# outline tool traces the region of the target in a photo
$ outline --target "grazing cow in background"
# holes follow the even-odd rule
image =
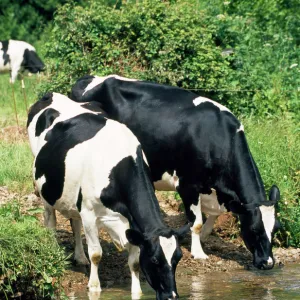
[[[253,262],[256,267],[262,269],[271,269],[274,265],[272,250],[272,237],[277,228],[275,216],[275,205],[279,198],[279,191],[276,185],[272,187],[270,193],[270,201],[267,201],[263,183],[259,172],[248,147],[243,126],[229,110],[218,103],[180,88],[153,83],[129,79],[114,75],[105,77],[85,76],[79,79],[73,87],[71,93],[71,98],[78,102],[98,101],[109,117],[126,125],[135,134],[142,146],[149,164],[155,187],[159,190],[177,190],[183,201],[188,220],[193,223],[191,230],[192,238],[191,253],[194,258],[199,259],[208,258],[202,248],[199,237],[201,231],[201,239],[206,237],[211,231],[216,217],[224,211],[231,211],[239,215],[241,226],[241,234],[246,245],[253,255]],[[202,212],[206,212],[209,216],[203,227]]]
[[[169,229],[163,222],[153,186],[149,176],[150,172],[138,140],[125,125],[109,119],[91,104],[79,104],[60,94],[54,93],[45,96],[31,107],[27,124],[30,143],[35,158],[33,170],[33,175],[36,187],[45,205],[45,220],[48,226],[56,228],[55,210],[59,211],[66,217],[76,222],[74,235],[78,244],[74,256],[84,262],[86,260],[80,236],[81,218],[87,241],[89,257],[91,262],[91,271],[88,286],[90,292],[98,294],[101,290],[98,274],[98,267],[102,254],[98,236],[98,229],[103,226],[109,233],[115,244],[129,251],[128,263],[132,274],[132,294],[141,294],[138,261],[148,282],[156,292],[156,299],[165,300],[178,298],[175,279],[175,273],[176,267],[182,255],[178,242],[178,236],[189,230],[188,225],[176,230]]]
[[[5,72],[10,72],[11,75],[10,80],[13,84],[16,79],[19,72],[21,73],[25,71],[29,71],[31,73],[37,73],[43,71],[45,67],[44,63],[42,61],[37,54],[35,48],[31,45],[23,41],[11,40],[6,41],[0,41],[0,73]]]

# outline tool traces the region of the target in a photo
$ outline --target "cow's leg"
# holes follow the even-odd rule
[[[123,217],[117,218],[111,218],[107,217],[104,221],[103,219],[102,222],[105,227],[118,250],[120,251],[126,248],[129,254],[128,259],[128,263],[130,270],[132,279],[131,292],[134,299],[139,299],[142,293],[139,277],[139,257],[140,251],[139,247],[130,244],[126,237],[126,230],[129,229],[129,224],[127,219]]]
[[[82,223],[80,219],[70,219],[70,221],[74,237],[75,241],[75,248],[74,259],[78,264],[87,265],[89,264],[89,262],[86,256],[84,251],[83,246],[81,235],[81,231]]]
[[[140,250],[139,247],[128,244],[127,248],[129,253],[128,262],[129,267],[130,269],[132,281],[131,286],[131,293],[133,297],[133,298],[137,299],[141,296],[142,292],[140,284],[139,273],[140,268],[139,261]]]
[[[201,230],[200,236],[200,240],[204,242],[211,233],[212,232],[215,221],[216,220],[218,216],[216,215],[209,215],[209,216],[203,226]]]
[[[20,69],[20,67],[15,66],[11,66],[11,70],[10,83],[14,83],[18,75],[18,73]]]
[[[196,259],[207,259],[208,257],[204,252],[201,245],[200,240],[200,234],[203,223],[201,208],[201,197],[199,193],[195,187],[191,185],[186,186],[180,185],[178,191],[182,199],[184,204],[187,217],[189,221],[193,223],[193,225],[191,228],[191,235],[192,239],[191,246],[191,255]]]
[[[44,209],[45,207],[44,216],[44,225],[47,227],[55,230],[56,228],[56,212],[54,208],[50,205],[44,201]]]
[[[100,245],[98,233],[98,228],[96,222],[96,216],[93,210],[85,209],[83,207],[80,213],[86,238],[88,247],[88,251],[91,264],[91,268],[89,280],[88,284],[89,292],[93,294],[100,294],[101,290],[100,281],[98,275],[98,266],[100,261],[102,257],[102,249]]]

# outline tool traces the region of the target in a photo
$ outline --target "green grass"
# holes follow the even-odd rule
[[[36,219],[31,216],[25,216],[20,213],[20,208],[16,202],[11,203],[0,207],[0,299],[10,299],[15,295],[20,292],[24,299],[57,299],[60,292],[60,284],[66,265],[66,258],[63,250],[59,247],[54,234],[51,230],[41,227]]]
[[[15,98],[16,102],[17,115],[18,117],[20,126],[25,126],[27,117],[26,108],[24,100],[24,92],[21,85],[21,81],[17,80],[13,85],[9,83],[9,74],[1,74],[0,77],[0,128],[16,125],[16,121],[14,105],[14,98]],[[37,89],[39,82],[39,78],[34,75],[30,77],[26,76],[24,79],[26,99],[28,104],[28,107],[32,104],[37,100]],[[13,97],[13,90],[15,97]]]
[[[280,118],[282,119],[266,120],[260,120],[251,118],[243,120],[246,134],[250,149],[253,155],[259,169],[268,192],[270,187],[274,184],[279,186],[281,193],[281,201],[284,202],[293,203],[297,200],[299,200],[300,190],[300,125],[295,124],[294,122],[287,118]]]
[[[17,192],[21,194],[32,192],[32,166],[33,156],[31,152],[26,134],[24,135],[26,128],[27,114],[24,99],[23,91],[20,80],[17,80],[12,86],[9,82],[9,74],[0,75],[0,81],[0,158],[0,186],[8,186],[10,191]],[[24,78],[27,103],[29,108],[37,99],[37,89],[40,79],[34,75],[33,76]],[[14,90],[17,112],[20,130],[23,134],[18,134],[12,91],[12,88]],[[1,133],[1,131],[7,132],[5,130],[9,128],[8,133]]]
[[[257,164],[268,193],[271,186],[275,184],[279,187],[281,194],[281,198],[278,209],[278,217],[282,225],[282,229],[277,236],[280,245],[300,247],[300,125],[288,118],[279,118],[281,119],[265,120],[260,120],[249,118],[244,120],[245,130],[251,151]]]
[[[33,156],[30,149],[28,141],[24,141],[20,140],[22,141],[16,142],[0,141],[0,186],[8,186],[10,191],[18,192],[20,194],[24,194],[32,192],[33,188],[32,169]]]

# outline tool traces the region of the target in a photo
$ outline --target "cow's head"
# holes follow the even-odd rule
[[[269,201],[265,201],[259,205],[249,204],[251,205],[246,205],[238,212],[241,223],[241,234],[246,246],[253,255],[253,262],[254,266],[260,269],[271,269],[274,265],[274,260],[272,252],[272,241],[274,234],[279,227],[279,223],[276,219],[275,207],[280,197],[280,193],[277,186],[272,186],[269,195]]]
[[[44,71],[45,66],[41,59],[38,57],[37,53],[33,50],[25,49],[23,57],[22,67],[32,73],[37,73],[43,71]]]
[[[189,232],[190,225],[183,227],[180,231],[175,231],[169,230],[168,232],[156,234],[149,237],[145,236],[138,231],[129,228],[126,232],[126,236],[130,243],[140,247],[140,266],[149,284],[156,292],[156,299],[161,300],[178,299],[178,296],[175,279],[175,273],[177,265],[182,256],[182,252],[179,246],[178,241],[178,236]]]

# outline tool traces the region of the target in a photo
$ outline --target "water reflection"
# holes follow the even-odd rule
[[[286,299],[300,299],[300,265],[291,265],[282,269],[276,268],[270,271],[247,271],[219,272],[204,274],[193,276],[181,277],[178,282],[178,289],[182,299],[197,300],[204,300],[213,299],[216,297],[222,297],[222,300],[228,300],[237,299],[241,300],[246,299],[269,300]],[[189,285],[185,282],[190,282]]]
[[[300,265],[295,264],[286,266],[282,269],[278,268],[268,271],[252,271],[240,270],[224,272],[217,272],[195,275],[181,275],[177,279],[177,285],[180,299],[193,300],[210,300],[218,297],[222,300],[276,300],[300,300]],[[140,298],[131,297],[129,284],[128,286],[116,288],[115,287],[103,289],[101,295],[95,295],[85,292],[75,295],[76,297],[70,299],[108,300],[112,299],[125,300],[136,300]],[[142,289],[144,293],[140,300],[151,300],[155,299],[155,292],[144,282]],[[184,271],[189,270],[180,270],[180,274]]]

